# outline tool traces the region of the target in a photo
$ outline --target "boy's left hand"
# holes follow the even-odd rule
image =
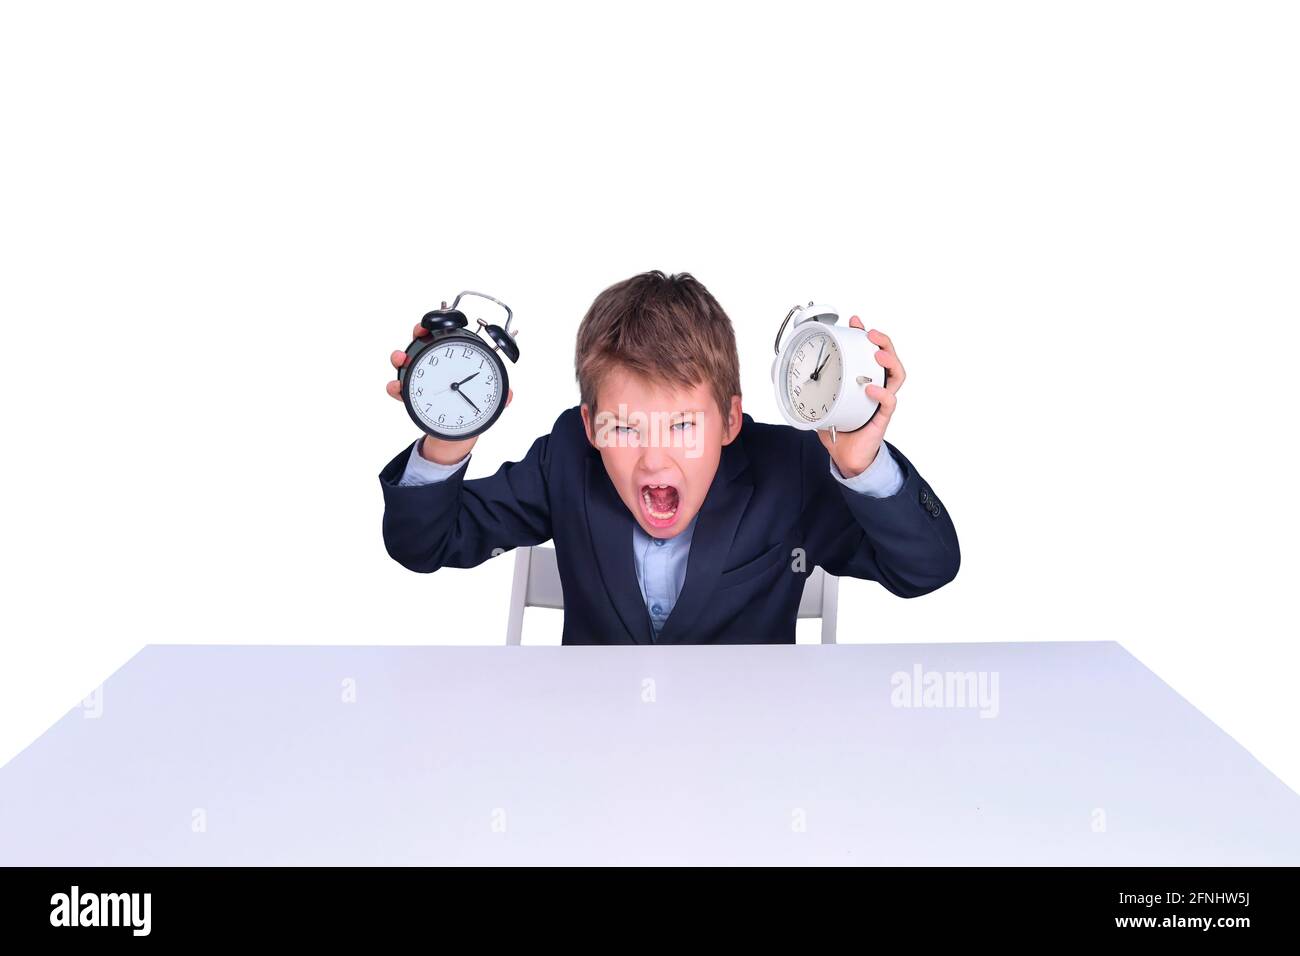
[[[876,362],[888,372],[888,382],[884,388],[873,384],[865,386],[866,395],[880,404],[869,423],[853,432],[837,431],[836,441],[832,444],[830,430],[818,430],[817,434],[844,478],[852,478],[864,471],[874,462],[883,440],[885,431],[897,404],[896,393],[905,380],[905,371],[888,336],[875,329],[867,332],[868,339],[880,349],[874,355]],[[851,316],[850,326],[866,330],[858,316]]]

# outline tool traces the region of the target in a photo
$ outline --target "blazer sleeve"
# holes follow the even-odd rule
[[[830,574],[874,580],[899,597],[916,597],[933,591],[954,579],[960,566],[960,550],[955,528],[945,507],[910,461],[891,442],[885,442],[902,472],[903,482],[898,492],[885,498],[860,494],[836,481],[829,469],[830,455],[812,430],[799,432],[802,479],[801,519],[809,562]]]
[[[391,460],[379,474],[384,499],[383,538],[388,555],[409,570],[428,574],[443,567],[473,568],[494,555],[517,547],[541,544],[552,537],[548,484],[551,435],[537,437],[521,461],[504,462],[492,476],[466,480],[467,463],[445,479],[431,483],[403,486],[399,484],[415,443]]]

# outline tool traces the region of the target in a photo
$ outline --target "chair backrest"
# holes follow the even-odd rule
[[[564,608],[563,597],[554,548],[542,546],[516,548],[516,554],[506,642],[509,646],[521,644],[523,618],[526,607]],[[821,618],[821,644],[832,644],[836,642],[838,595],[838,578],[817,567],[806,579],[798,611],[798,618]]]

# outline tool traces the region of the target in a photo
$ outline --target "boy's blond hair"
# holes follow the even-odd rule
[[[616,365],[652,382],[666,382],[689,389],[702,382],[710,386],[725,424],[733,395],[741,395],[738,355],[732,322],[708,290],[688,272],[667,275],[656,269],[616,283],[598,294],[579,326],[575,352],[575,369],[582,402],[595,414],[598,388],[606,374]]]

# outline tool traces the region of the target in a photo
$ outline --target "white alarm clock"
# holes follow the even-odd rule
[[[517,363],[519,350],[510,327],[514,316],[508,306],[491,296],[469,291],[459,293],[449,309],[443,301],[442,308],[425,314],[420,324],[432,334],[415,339],[405,350],[410,359],[398,372],[402,398],[413,421],[427,434],[446,441],[462,440],[481,433],[491,426],[504,408],[509,389],[507,369],[500,354]],[[494,302],[506,311],[505,327],[476,319],[480,333],[468,331],[468,316],[457,307],[464,296],[474,296]]]
[[[872,384],[885,387],[888,372],[874,361],[877,346],[868,339],[866,331],[846,324],[838,324],[838,313],[833,307],[809,303],[806,307],[796,306],[787,314],[777,334],[771,374],[779,410],[790,425],[803,430],[829,429],[834,442],[837,432],[851,432],[863,427],[875,413],[879,403],[866,395],[865,386]],[[783,346],[781,340],[787,326],[792,323],[792,332]]]

